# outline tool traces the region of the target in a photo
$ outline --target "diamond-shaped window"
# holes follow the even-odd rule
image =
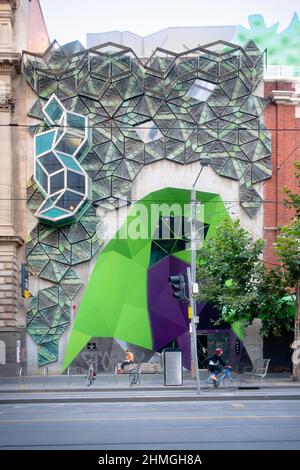
[[[40,166],[38,161],[36,162],[35,175],[36,181],[37,181],[41,189],[46,193],[48,192],[48,178],[46,173],[42,167]]]
[[[65,172],[63,171],[51,176],[50,179],[50,193],[53,194],[64,189],[64,176]]]
[[[39,158],[39,163],[42,164],[42,165],[49,175],[54,173],[62,169],[62,166],[60,162],[56,156],[53,152],[50,152]]]
[[[56,147],[56,151],[62,152],[66,154],[73,155],[80,145],[81,145],[82,139],[71,134],[65,133],[63,137],[61,139]]]
[[[85,180],[85,176],[68,170],[67,175],[67,185],[69,189],[73,189],[83,194],[85,194],[86,188]]]
[[[138,135],[140,138],[144,143],[148,143],[159,139],[163,137],[163,136],[159,129],[155,124],[153,121],[148,121],[136,126],[135,125],[135,130]]]
[[[77,206],[82,202],[83,198],[83,196],[75,193],[71,191],[68,190],[64,192],[64,193],[57,201],[55,205],[60,208],[62,208],[72,212],[76,210]]]
[[[55,95],[53,95],[48,102],[44,108],[44,113],[48,119],[51,125],[52,124],[58,124],[60,121],[64,112],[64,108],[61,104],[60,102]]]
[[[216,85],[210,82],[204,81],[205,80],[196,79],[194,83],[189,90],[188,89],[187,96],[188,96],[195,99],[199,101],[206,101],[210,96],[214,89],[215,89]]]

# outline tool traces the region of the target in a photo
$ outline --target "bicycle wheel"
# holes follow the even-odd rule
[[[91,376],[86,376],[85,381],[87,387],[88,385],[88,387],[92,384],[93,380]]]
[[[132,370],[129,375],[129,378],[130,386],[134,385],[138,382],[139,378],[139,374],[137,370]]]

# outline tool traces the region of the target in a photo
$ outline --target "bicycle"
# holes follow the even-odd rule
[[[222,373],[223,372],[219,379],[217,378],[217,380],[213,380],[213,377],[216,377],[216,376],[215,372],[211,372],[209,376],[206,381],[207,384],[213,384],[215,388],[220,388],[221,384],[225,389],[225,380],[228,380],[232,385],[233,381],[233,380],[231,372],[231,368],[228,366],[227,366],[223,369]]]
[[[93,363],[90,363],[87,375],[86,374],[85,381],[87,387],[88,385],[88,387],[94,384],[96,376],[96,371],[95,371]]]
[[[140,363],[136,365],[130,370],[129,376],[129,380],[130,386],[132,386],[138,383],[140,383],[140,377],[141,371],[140,373],[141,365]]]

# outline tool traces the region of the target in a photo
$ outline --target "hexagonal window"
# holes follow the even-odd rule
[[[56,156],[53,152],[51,152],[39,158],[39,162],[44,168],[47,172],[50,175],[58,171],[63,168],[60,162]]]
[[[139,125],[134,128],[136,132],[140,138],[144,143],[149,143],[149,142],[157,140],[163,137],[163,136],[159,129],[152,120],[143,123]]]
[[[186,95],[199,101],[206,101],[212,93],[216,86],[216,85],[210,82],[204,81],[205,80],[196,79],[194,83],[191,87],[186,94]]]

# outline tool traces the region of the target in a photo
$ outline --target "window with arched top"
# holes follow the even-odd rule
[[[0,340],[0,364],[6,364],[6,346],[4,341],[2,340]]]

